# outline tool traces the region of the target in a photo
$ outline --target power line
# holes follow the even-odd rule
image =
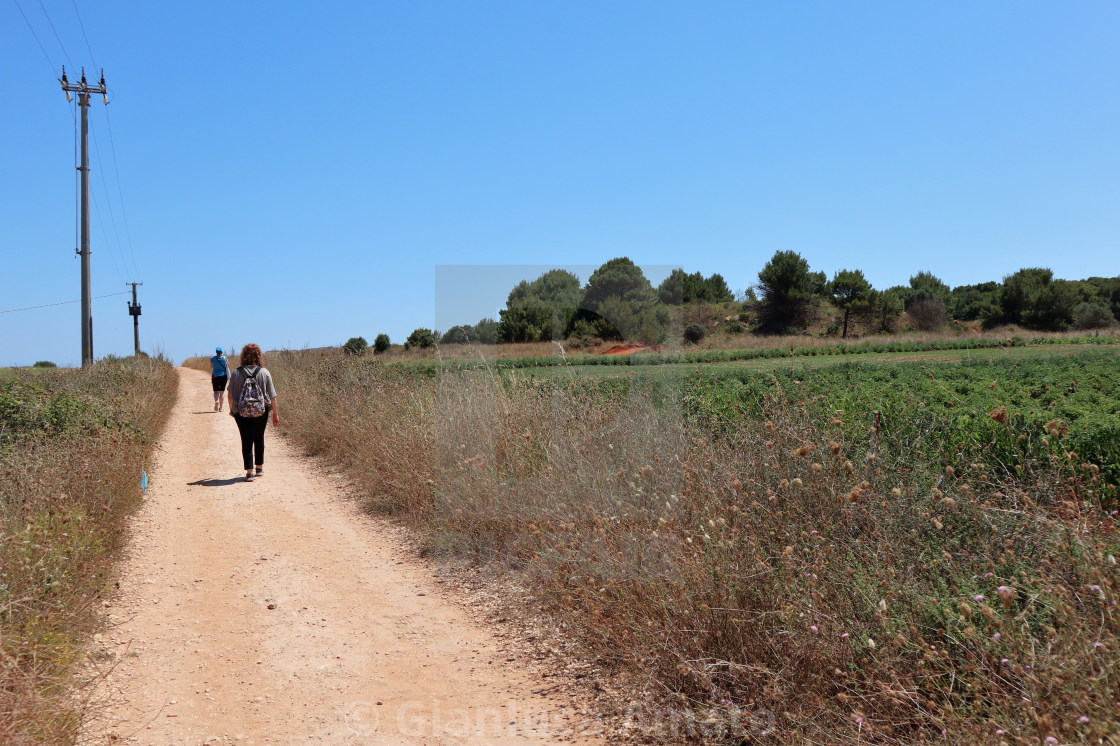
[[[96,68],[97,66],[82,20],[75,0],[72,0],[72,2],[87,49],[90,55],[91,62],[93,62],[93,67]]]
[[[67,61],[73,68],[74,66],[62,41],[42,1],[43,0],[38,0],[40,6],[46,18],[51,29],[54,34]]]
[[[112,249],[112,244],[109,240],[109,235],[104,224],[96,192],[91,192],[91,198],[94,204],[95,209],[93,212],[96,216],[104,242],[108,250],[108,254],[116,271],[121,281],[124,281],[125,274]]]
[[[118,188],[119,203],[131,257],[134,270],[139,275],[138,267],[135,256],[131,234],[123,197],[123,192],[119,175],[118,163],[115,151],[115,144],[108,110],[107,107],[104,111],[110,138],[114,170]]]
[[[120,255],[121,263],[125,270],[129,270],[122,250],[114,211],[111,204],[111,200],[105,177],[105,171],[102,160],[100,157],[99,144],[95,128],[93,134],[94,151],[97,159],[99,174],[106,202],[106,208],[110,215],[110,219],[113,230],[113,234],[116,244],[117,253]],[[97,218],[101,221],[100,213]],[[102,222],[102,229],[104,232],[104,226]],[[122,275],[121,280],[125,281]],[[105,237],[108,238],[107,232]],[[134,273],[136,268],[133,268]]]
[[[57,68],[54,64],[50,56],[46,51],[25,13],[17,0],[13,1],[20,13],[29,29],[52,70],[52,75],[57,74]]]
[[[28,307],[4,310],[0,310],[0,313],[8,313],[40,309],[50,307],[78,303],[82,302],[80,300],[75,300],[52,303]],[[101,299],[123,295],[127,295],[130,291],[121,292],[99,296],[95,296],[91,299]]]

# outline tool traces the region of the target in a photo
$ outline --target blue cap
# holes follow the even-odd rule
[[[222,347],[218,346],[217,348],[216,346],[216,352],[218,353],[222,353],[223,351]]]

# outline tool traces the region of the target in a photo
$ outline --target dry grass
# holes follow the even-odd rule
[[[75,671],[83,656],[82,639],[99,623],[95,609],[112,576],[114,558],[122,545],[127,517],[140,501],[139,479],[155,435],[162,428],[176,393],[176,375],[165,361],[106,360],[88,370],[8,371],[0,382],[0,622],[0,742],[5,744],[72,743],[87,709]]]
[[[516,571],[544,609],[562,619],[609,666],[633,672],[648,682],[639,723],[650,740],[698,739],[710,743],[1099,743],[1120,737],[1118,576],[1116,519],[1078,498],[1089,487],[1064,462],[995,472],[981,464],[952,467],[930,462],[912,446],[937,434],[904,431],[880,442],[874,458],[820,407],[773,392],[760,412],[714,430],[684,416],[673,377],[644,387],[630,381],[499,378],[485,371],[427,376],[321,351],[270,354],[266,363],[283,386],[288,431],[309,449],[339,462],[368,492],[371,506],[417,526],[435,552],[452,553]]]

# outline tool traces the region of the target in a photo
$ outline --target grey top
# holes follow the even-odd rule
[[[231,411],[236,412],[237,401],[243,387],[246,376],[240,367],[231,371],[228,390]],[[268,368],[258,367],[255,377],[263,393],[271,400],[276,398],[276,391]],[[255,366],[248,366],[250,374]]]

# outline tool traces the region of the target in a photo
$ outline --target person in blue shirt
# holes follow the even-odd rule
[[[214,402],[214,411],[220,412],[223,409],[225,392],[229,378],[229,372],[228,361],[226,357],[223,353],[222,347],[218,346],[216,349],[216,354],[210,358],[212,369],[212,383]]]

